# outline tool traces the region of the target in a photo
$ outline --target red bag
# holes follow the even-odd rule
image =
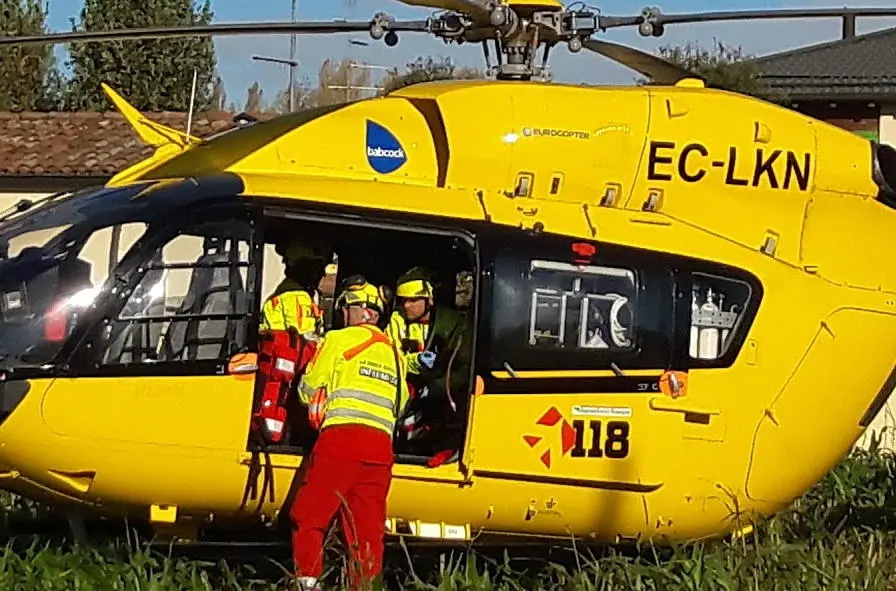
[[[267,442],[276,444],[282,440],[287,417],[286,405],[293,381],[304,369],[314,352],[317,343],[302,338],[293,328],[282,331],[264,331],[260,335],[257,379],[262,392],[259,408],[253,416],[253,429],[261,434]]]

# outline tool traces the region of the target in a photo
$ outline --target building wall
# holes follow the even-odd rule
[[[880,142],[896,147],[896,102],[882,106],[880,118]]]
[[[877,140],[880,134],[881,106],[865,102],[861,103],[833,103],[825,101],[801,103],[795,107],[798,111],[855,133],[867,138]]]
[[[19,201],[26,198],[33,200],[48,196],[52,193],[17,193],[0,191],[0,210],[4,210],[12,206]]]

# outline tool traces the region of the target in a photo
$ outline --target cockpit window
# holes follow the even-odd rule
[[[148,182],[121,188],[96,188],[59,196],[36,205],[0,224],[0,369],[40,366],[52,360],[72,331],[78,320],[90,306],[118,263],[133,244],[143,236],[149,226],[168,215],[170,204],[141,193]]]
[[[19,256],[26,247],[41,247],[45,245],[64,231],[72,226],[67,224],[23,233],[10,237],[5,245],[3,254],[3,258],[14,258]]]

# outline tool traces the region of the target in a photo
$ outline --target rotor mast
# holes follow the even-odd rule
[[[546,80],[550,78],[547,61],[550,48],[547,40],[539,37],[541,23],[563,10],[561,5],[552,3],[505,5],[493,2],[489,3],[489,24],[497,29],[495,40],[499,54],[499,62],[495,68],[496,78],[506,80],[529,80],[533,78]],[[539,67],[534,64],[538,50],[544,44],[543,63]],[[492,68],[490,63],[486,52],[487,65]],[[501,62],[500,55],[504,58]]]

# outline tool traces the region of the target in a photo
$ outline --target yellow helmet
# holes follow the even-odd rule
[[[277,245],[276,252],[280,255],[289,263],[295,263],[301,260],[315,259],[320,260],[327,260],[327,256],[324,253],[323,249],[308,245],[299,240],[293,240],[288,243]]]
[[[368,281],[361,275],[353,275],[343,281],[343,290],[336,299],[335,306],[338,309],[352,305],[360,305],[377,311],[378,313],[383,314],[384,310],[384,302],[379,289]]]
[[[414,267],[402,275],[398,280],[395,295],[401,298],[422,298],[433,299],[435,295],[433,285],[429,280],[427,271],[421,267]]]

